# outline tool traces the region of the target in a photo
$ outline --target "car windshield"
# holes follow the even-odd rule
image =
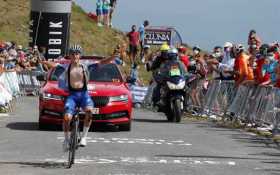
[[[90,81],[103,82],[121,82],[122,78],[121,74],[119,70],[115,64],[107,64],[103,65],[91,64],[93,65],[89,65],[88,70],[89,68],[90,77]]]
[[[94,64],[90,64],[89,66],[88,64],[89,75],[89,79],[90,81],[103,82],[120,82],[122,81],[122,77],[120,72],[116,65],[114,64],[108,64],[102,65]],[[58,81],[58,79],[65,70],[65,67],[60,65],[53,70],[53,71],[50,77],[50,81]]]

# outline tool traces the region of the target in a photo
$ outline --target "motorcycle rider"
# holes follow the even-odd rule
[[[165,105],[164,100],[165,102],[166,90],[163,88],[166,86],[161,86],[161,84],[163,84],[165,80],[165,78],[169,76],[171,67],[174,65],[177,65],[180,71],[180,75],[181,75],[185,76],[187,73],[187,69],[185,65],[179,60],[178,54],[178,50],[174,47],[171,46],[168,52],[168,59],[163,62],[160,67],[159,76],[159,83],[160,99],[159,104],[160,106],[164,106]]]
[[[168,52],[170,48],[168,44],[167,43],[163,43],[160,49],[160,55],[159,55],[152,61],[151,65],[151,67],[149,63],[147,63],[147,70],[153,72],[154,83],[156,83],[155,88],[154,87],[152,98],[153,104],[156,104],[160,99],[160,84],[156,81],[158,76],[158,71],[161,66],[168,58]]]

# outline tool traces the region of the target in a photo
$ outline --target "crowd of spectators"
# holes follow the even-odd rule
[[[25,48],[24,49],[22,45],[17,45],[16,43],[12,41],[13,42],[1,42],[0,45],[0,73],[7,72],[15,71],[19,72],[25,70],[35,71],[46,72],[48,71],[48,67],[44,66],[41,62],[45,60],[44,54],[43,54],[45,49],[43,48],[39,48],[35,45],[34,47]]]

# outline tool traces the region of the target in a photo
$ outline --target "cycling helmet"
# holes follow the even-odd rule
[[[163,43],[161,46],[160,51],[162,52],[164,52],[167,51],[165,52],[169,51],[170,48],[168,44],[167,43]]]
[[[178,57],[178,50],[174,47],[170,47],[169,52],[168,50],[168,55],[169,59],[174,60],[176,60]]]
[[[71,54],[76,53],[78,53],[82,54],[82,47],[80,45],[76,44],[72,45],[69,49],[69,53]]]

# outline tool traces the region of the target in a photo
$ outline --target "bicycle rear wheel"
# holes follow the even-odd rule
[[[68,168],[72,168],[71,167],[75,162],[75,153],[78,146],[78,133],[79,121],[77,117],[73,122],[71,128],[70,145],[69,149],[68,164]]]

